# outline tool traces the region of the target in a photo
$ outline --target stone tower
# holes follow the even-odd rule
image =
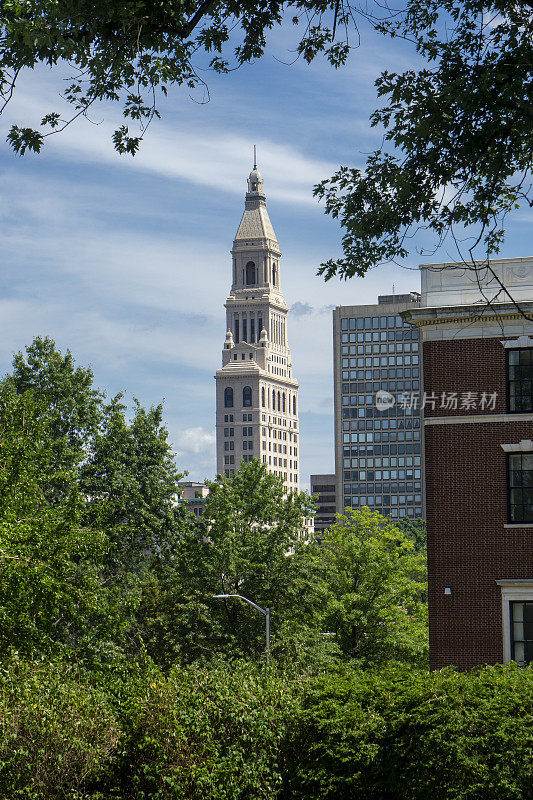
[[[235,237],[232,250],[232,282],[230,294],[226,302],[226,339],[222,355],[222,368],[216,372],[216,407],[217,473],[231,476],[243,460],[262,459],[269,471],[283,478],[287,489],[299,490],[299,468],[298,383],[293,376],[291,356],[287,341],[287,307],[280,288],[280,249],[267,211],[262,179],[255,163],[248,180],[244,212]]]

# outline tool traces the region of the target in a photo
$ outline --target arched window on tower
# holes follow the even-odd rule
[[[256,281],[256,267],[254,261],[249,261],[246,265],[246,285],[255,285]]]
[[[286,398],[285,391],[282,396],[282,411],[285,412],[286,410]]]
[[[224,408],[232,408],[234,404],[234,395],[232,387],[226,387],[224,391]]]
[[[261,391],[262,401],[262,407],[265,407],[265,389],[263,386]]]
[[[278,390],[277,397],[277,406],[279,412],[281,409],[281,394]]]
[[[272,282],[275,287],[277,284],[277,266],[275,262],[272,267]]]
[[[243,389],[243,404],[242,402],[243,407],[251,407],[252,405],[252,391],[251,387],[247,386],[246,385]]]
[[[296,395],[294,395],[293,398],[293,415],[296,416]]]

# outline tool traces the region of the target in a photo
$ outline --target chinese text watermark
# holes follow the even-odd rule
[[[380,389],[375,396],[375,406],[380,411],[384,411],[396,405],[403,410],[408,411],[429,409],[433,411],[437,410],[458,411],[495,411],[498,393],[489,391],[437,392],[425,392],[421,394],[413,392],[403,392],[396,397],[390,392]]]

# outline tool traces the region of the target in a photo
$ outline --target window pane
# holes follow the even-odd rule
[[[515,412],[525,412],[533,410],[533,369],[532,348],[523,348],[525,349],[508,350],[509,406],[509,410]]]

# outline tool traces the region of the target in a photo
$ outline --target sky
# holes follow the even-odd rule
[[[102,106],[88,120],[81,119],[60,135],[49,138],[41,155],[16,156],[4,141],[11,124],[35,125],[46,112],[64,109],[60,100],[61,76],[44,68],[24,76],[7,111],[0,118],[0,372],[9,372],[13,355],[39,336],[51,336],[62,351],[70,349],[78,364],[92,367],[96,384],[111,396],[123,391],[130,405],[135,397],[145,406],[164,402],[164,416],[180,470],[188,470],[190,481],[215,477],[215,372],[220,365],[225,333],[225,301],[231,285],[231,245],[243,211],[246,182],[256,145],[271,220],[282,250],[281,286],[289,308],[288,338],[293,358],[293,373],[300,383],[300,488],[309,489],[309,474],[334,471],[333,425],[332,309],[339,304],[377,303],[377,295],[419,290],[418,264],[429,261],[413,248],[403,266],[381,266],[360,279],[324,282],[315,272],[322,261],[340,254],[340,230],[312,195],[312,186],[342,165],[362,166],[366,154],[380,144],[381,132],[371,128],[367,119],[377,104],[374,82],[381,70],[403,70],[416,65],[416,56],[405,43],[381,39],[367,30],[345,69],[335,70],[321,60],[310,65],[294,60],[295,33],[282,29],[273,33],[264,59],[224,76],[205,73],[211,99],[205,104],[201,93],[175,88],[160,106],[162,119],[153,123],[136,157],[116,155],[110,137],[120,121],[117,106]],[[520,211],[510,226],[501,257],[532,255],[528,233],[532,215]],[[455,260],[457,253],[443,246],[432,261]]]

